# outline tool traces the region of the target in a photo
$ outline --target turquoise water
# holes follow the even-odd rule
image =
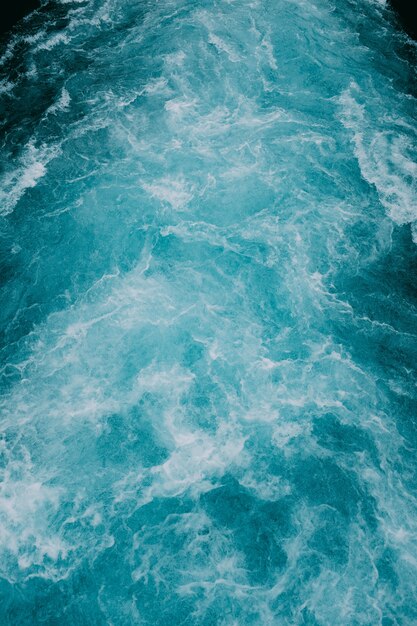
[[[397,29],[394,16],[382,2],[338,0],[166,0],[154,1],[112,0],[60,1],[30,16],[3,45],[1,93],[1,343],[0,625],[90,626],[407,625],[417,624],[417,392],[416,388],[417,242],[417,162],[414,45]]]

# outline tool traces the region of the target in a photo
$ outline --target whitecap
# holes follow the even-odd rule
[[[36,186],[39,180],[45,176],[48,163],[58,155],[60,151],[59,147],[55,145],[42,145],[37,147],[32,139],[26,146],[16,168],[12,171],[5,174],[0,181],[0,215],[6,215],[12,212],[14,208],[27,190]]]
[[[354,146],[354,151],[363,178],[375,188],[382,204],[393,221],[400,225],[408,223],[414,224],[417,219],[417,163],[415,151],[415,134],[406,131],[401,122],[387,115],[376,124],[371,122],[365,105],[358,102],[353,94],[360,92],[357,85],[353,84],[341,96],[339,100],[342,111],[341,119],[345,127],[352,132],[352,139]]]

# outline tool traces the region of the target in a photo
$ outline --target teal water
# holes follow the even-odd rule
[[[1,125],[0,243],[1,255],[0,625],[66,626],[412,625],[417,623],[417,389],[417,175],[415,47],[397,27],[394,16],[383,2],[336,0],[80,0],[61,0],[30,16],[2,46],[0,91]]]

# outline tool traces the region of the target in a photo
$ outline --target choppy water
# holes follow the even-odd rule
[[[1,95],[1,339],[0,621],[2,625],[330,625],[411,625],[417,623],[416,378],[417,264],[417,157],[414,51],[383,2],[338,0],[98,0],[61,2],[35,14],[3,45]]]

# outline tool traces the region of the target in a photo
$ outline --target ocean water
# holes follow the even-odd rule
[[[63,0],[43,5],[4,40],[1,48],[0,313],[0,626],[244,626],[248,625],[387,626],[417,624],[417,470],[417,233],[416,50],[385,3],[368,0]]]

